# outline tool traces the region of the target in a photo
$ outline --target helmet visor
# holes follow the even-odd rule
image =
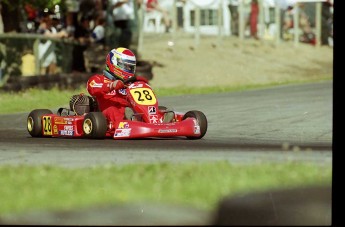
[[[120,61],[119,60],[118,65],[123,71],[134,74],[135,70],[136,67],[135,62],[128,60],[122,60],[124,61]]]

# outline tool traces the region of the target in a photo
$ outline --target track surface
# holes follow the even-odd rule
[[[31,138],[26,129],[26,118],[29,112],[11,115],[0,115],[0,165],[34,164],[52,164],[67,167],[82,167],[107,164],[122,164],[144,162],[172,162],[195,161],[203,162],[221,160],[226,160],[235,164],[249,164],[268,161],[283,162],[295,160],[305,162],[312,162],[320,164],[332,164],[332,81],[308,84],[281,86],[272,88],[238,92],[203,95],[192,95],[176,97],[159,97],[160,105],[171,107],[176,111],[183,112],[190,110],[199,110],[205,113],[208,119],[208,131],[202,140],[187,140],[186,138],[126,140],[118,141],[112,139],[98,140],[59,138]]]

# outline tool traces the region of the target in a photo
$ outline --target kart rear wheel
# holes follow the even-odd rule
[[[188,139],[200,139],[206,134],[208,125],[207,119],[205,115],[200,111],[194,110],[190,111],[189,111],[184,115],[182,120],[184,120],[190,117],[196,119],[200,127],[200,136],[187,136]]]
[[[107,121],[105,117],[102,112],[91,112],[87,114],[86,114],[84,118],[83,125],[83,132],[85,137],[95,139],[102,139],[105,137],[107,129]]]
[[[36,109],[32,111],[31,111],[27,118],[27,129],[29,133],[32,137],[41,137],[43,136],[42,119],[41,119],[43,115],[53,114],[52,113],[52,111],[48,109]]]

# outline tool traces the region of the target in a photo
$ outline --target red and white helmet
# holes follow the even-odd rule
[[[133,52],[130,49],[120,47],[116,49],[112,49],[108,54],[106,58],[106,71],[105,75],[110,79],[119,79],[123,81],[128,79],[134,76],[136,67],[136,58]],[[113,78],[109,78],[110,77],[115,77]]]

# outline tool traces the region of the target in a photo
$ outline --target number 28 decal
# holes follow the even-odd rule
[[[43,119],[43,123],[42,121],[43,125],[42,125],[43,127],[43,134],[46,135],[52,135],[52,131],[51,116],[44,116]]]
[[[137,88],[130,90],[130,92],[134,99],[136,103],[140,104],[141,105],[152,105],[156,104],[156,98],[151,89],[145,88]]]

